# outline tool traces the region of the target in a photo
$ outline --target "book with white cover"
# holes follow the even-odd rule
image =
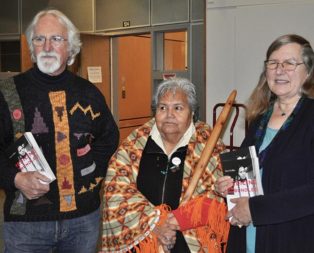
[[[228,189],[227,200],[228,210],[230,210],[235,206],[230,200],[234,198],[245,197],[251,197],[261,195],[263,195],[263,190],[261,181],[261,177],[259,167],[259,162],[254,145],[249,147],[241,148],[237,150],[224,153],[220,154],[221,163],[224,175],[228,175],[234,179],[234,183],[232,187]]]
[[[22,172],[33,171],[37,171],[41,173],[50,179],[50,182],[54,181],[56,178],[49,165],[37,143],[32,133],[30,132],[25,132],[22,136],[11,145],[10,145],[6,151],[7,156],[13,165]]]

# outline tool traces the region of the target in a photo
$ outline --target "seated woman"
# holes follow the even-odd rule
[[[225,220],[226,208],[223,198],[216,196],[213,187],[215,181],[222,173],[218,154],[225,148],[221,142],[217,144],[206,168],[198,183],[191,200],[186,205],[180,206],[180,204],[189,184],[203,149],[211,133],[211,128],[203,122],[197,121],[197,104],[195,88],[193,84],[186,79],[176,78],[162,82],[159,86],[153,99],[152,107],[155,117],[148,122],[131,133],[123,142],[112,158],[110,162],[105,182],[104,197],[102,251],[107,252],[126,252],[134,247],[139,252],[175,252],[179,253],[198,252],[223,252],[222,246],[226,240],[229,226]]]

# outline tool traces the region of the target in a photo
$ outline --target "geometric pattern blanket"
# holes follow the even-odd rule
[[[159,208],[151,204],[141,193],[137,188],[136,181],[138,173],[141,157],[152,128],[155,122],[154,118],[149,121],[131,133],[123,142],[111,159],[106,176],[103,200],[104,207],[103,212],[102,252],[127,252],[132,248],[141,243],[152,239],[154,235],[152,231],[160,219],[161,212]],[[192,199],[204,196],[211,199],[214,204],[210,209],[211,218],[210,223],[203,227],[196,229],[190,229],[182,232],[192,253],[205,253],[220,252],[220,244],[222,241],[226,242],[229,227],[224,218],[226,214],[226,207],[223,199],[215,194],[213,188],[214,183],[218,177],[222,176],[221,166],[219,160],[219,153],[224,150],[224,144],[219,140],[209,161],[208,165],[200,179],[194,192]],[[184,169],[181,200],[188,186],[203,149],[211,133],[211,128],[205,123],[199,121],[195,123],[196,130],[189,142],[186,157],[184,163]],[[208,240],[201,239],[202,235],[209,238]],[[155,248],[151,252],[159,252]],[[144,252],[137,249],[137,252]]]

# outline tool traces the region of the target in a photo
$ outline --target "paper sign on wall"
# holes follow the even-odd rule
[[[101,66],[91,66],[87,67],[88,76],[88,80],[93,83],[102,83],[102,75]]]

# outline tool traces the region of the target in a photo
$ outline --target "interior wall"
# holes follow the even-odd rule
[[[205,69],[205,54],[206,50],[205,33],[205,26],[202,22],[200,23],[195,23],[191,25],[190,34],[190,42],[189,46],[191,49],[190,62],[191,60],[190,71],[191,71],[190,78],[195,85],[196,86],[196,90],[199,107],[199,119],[206,122],[206,113],[209,109],[206,105],[206,91],[205,78],[206,74]]]
[[[292,1],[276,0],[272,1],[264,0],[254,0],[252,4],[248,0],[244,6],[243,0],[230,1],[230,6],[226,5],[227,1],[223,3],[219,7],[219,1],[211,1],[207,0],[206,12],[206,101],[208,109],[206,115],[207,122],[212,122],[212,109],[216,103],[224,102],[231,90],[236,89],[238,92],[237,103],[245,103],[253,89],[256,85],[263,66],[267,49],[271,42],[281,35],[289,33],[296,33],[305,37],[314,45],[314,24],[313,20],[314,6],[314,1]],[[242,117],[242,123],[237,127],[235,138],[236,144],[240,144],[244,136],[243,114]],[[224,140],[229,137],[225,133]]]
[[[103,36],[95,35],[82,34],[81,39],[83,46],[82,46],[78,64],[80,69],[80,74],[83,78],[88,79],[88,74],[87,67],[96,67],[101,66],[102,82],[100,83],[94,83],[99,89],[105,97],[108,106],[111,107],[111,95],[110,90],[111,92],[110,79],[110,41],[109,37]]]

